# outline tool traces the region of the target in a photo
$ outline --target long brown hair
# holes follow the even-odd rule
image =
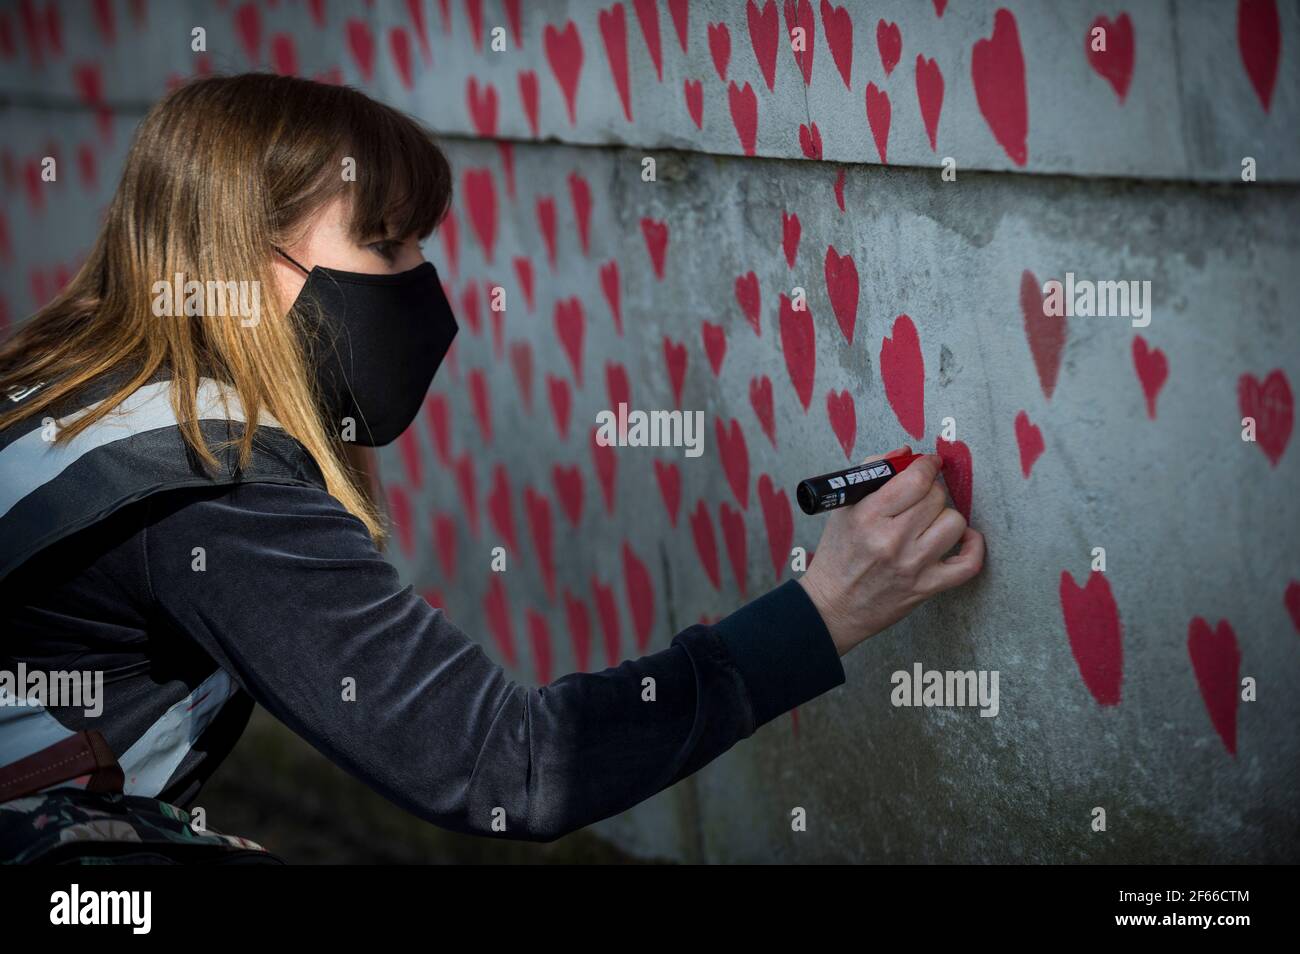
[[[340,194],[350,201],[350,230],[354,238],[428,236],[444,216],[452,198],[450,166],[428,130],[413,119],[350,88],[267,74],[199,78],[174,90],[151,109],[136,132],[120,182],[90,254],[71,282],[0,347],[0,394],[15,386],[48,383],[20,407],[0,414],[0,428],[51,409],[108,371],[126,372],[118,389],[92,411],[60,430],[60,441],[75,436],[164,368],[172,378],[171,400],[186,440],[206,466],[216,469],[217,459],[200,434],[195,406],[200,377],[210,377],[234,387],[248,423],[238,444],[241,464],[248,462],[259,414],[268,413],[307,449],[323,471],[328,490],[380,540],[383,526],[355,471],[347,465],[338,433],[324,421],[313,376],[307,371],[302,327],[288,316],[270,264],[275,247],[289,245],[309,215]],[[260,282],[260,320],[251,325],[226,316],[156,317],[151,307],[154,285],[180,274],[187,280]]]

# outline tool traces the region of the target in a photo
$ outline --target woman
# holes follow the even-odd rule
[[[266,858],[251,841],[192,830],[184,810],[242,732],[254,701],[393,802],[449,830],[546,841],[626,809],[695,771],[773,718],[844,681],[839,657],[931,596],[970,579],[982,567],[983,541],[944,500],[937,457],[926,456],[864,503],[829,516],[813,567],[713,625],[688,627],[664,650],[601,672],[573,674],[538,689],[517,685],[441,612],[404,587],[380,553],[381,521],[350,452],[393,440],[413,419],[457,327],[437,277],[419,249],[448,209],[452,177],[430,134],[409,118],[350,89],[265,74],[200,79],[169,94],[142,121],[94,249],[74,280],[0,351],[0,653],[8,671],[104,673],[98,702],[29,693],[31,705],[0,707],[0,855],[19,860]]]

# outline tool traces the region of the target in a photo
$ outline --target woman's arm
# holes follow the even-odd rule
[[[713,626],[692,626],[675,637],[668,648],[601,672],[572,674],[538,689],[517,684],[445,616],[406,587],[372,544],[362,525],[327,494],[307,488],[253,484],[153,505],[144,544],[152,597],[167,626],[198,641],[257,701],[326,755],[404,808],[448,829],[532,840],[552,839],[629,808],[707,763],[765,722],[845,681],[838,653],[815,605],[799,584],[789,581]],[[193,571],[193,547],[204,547],[206,569]],[[505,832],[492,828],[504,811]]]

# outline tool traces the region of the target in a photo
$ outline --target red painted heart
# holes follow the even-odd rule
[[[721,588],[719,561],[715,534],[712,521],[704,501],[700,499],[695,510],[689,517],[692,535],[698,557],[710,581],[716,590]]]
[[[1286,374],[1280,369],[1274,369],[1261,384],[1253,375],[1245,374],[1239,378],[1238,387],[1239,406],[1242,417],[1254,419],[1256,441],[1273,466],[1277,464],[1286,450],[1293,427],[1294,409],[1292,392]]]
[[[855,262],[851,255],[847,253],[841,256],[833,246],[828,246],[824,263],[824,273],[828,296],[838,323],[847,343],[852,344],[856,322],[859,294],[859,277]]]
[[[640,653],[644,653],[648,647],[653,626],[654,616],[654,593],[652,581],[647,568],[628,543],[624,542],[622,552],[624,579],[637,649]]]
[[[793,538],[793,517],[789,498],[785,490],[777,491],[771,479],[767,474],[762,474],[758,482],[758,495],[767,534],[769,554],[776,580],[780,580],[785,570],[790,554]]]
[[[721,368],[726,352],[726,337],[724,329],[719,325],[704,320],[702,324],[702,336],[703,346],[709,363],[715,376],[719,376]]]
[[[545,28],[543,38],[546,58],[564,97],[570,124],[576,126],[576,98],[583,59],[582,43],[576,25],[570,19],[562,31],[549,23]]]
[[[548,374],[546,380],[549,400],[557,430],[562,440],[567,440],[572,402],[571,391],[567,380]]]
[[[944,93],[944,81],[940,68],[934,59],[927,60],[918,53],[915,69],[915,82],[920,110],[932,150],[937,151],[937,128],[941,113]]]
[[[887,149],[891,118],[891,106],[888,94],[878,89],[874,83],[868,83],[865,93],[865,104],[868,121],[881,163],[887,163]]]
[[[775,0],[768,0],[760,10],[754,0],[747,0],[746,9],[747,24],[752,47],[759,67],[769,91],[774,91],[777,54],[780,40],[780,26]]]
[[[617,464],[616,448],[612,445],[603,445],[597,440],[598,429],[593,427],[590,432],[589,444],[598,481],[607,514],[613,515]]]
[[[1023,166],[1027,163],[1028,110],[1024,60],[1014,14],[1005,9],[1000,9],[995,13],[993,34],[990,38],[978,40],[974,45],[972,53],[972,75],[978,105],[995,138],[1016,165]]]
[[[789,267],[794,269],[801,233],[801,224],[797,213],[788,213],[782,210],[782,247],[785,258]]]
[[[619,265],[616,260],[611,260],[601,266],[599,271],[602,291],[613,318],[617,333],[621,336],[623,332],[623,328],[621,312],[620,277]]]
[[[919,440],[925,433],[924,382],[924,364],[917,332],[909,316],[902,314],[895,319],[890,337],[883,338],[879,358],[882,378],[887,398],[900,424],[907,433]]]
[[[741,595],[745,596],[747,587],[747,547],[746,532],[743,514],[734,510],[724,501],[720,506],[720,521],[729,561]]]
[[[1281,46],[1280,20],[1276,0],[1239,0],[1238,7],[1237,34],[1239,51],[1248,76],[1265,111],[1269,111],[1277,77]]]
[[[492,486],[487,500],[489,519],[494,529],[505,541],[509,549],[514,552],[519,551],[512,501],[512,497],[507,466],[499,463],[494,468]]]
[[[826,0],[821,0],[820,9],[825,39],[833,60],[844,82],[846,89],[852,90],[851,74],[853,55],[853,23],[845,6],[836,7]]]
[[[1078,587],[1069,572],[1063,570],[1060,576],[1059,597],[1071,650],[1085,685],[1099,705],[1118,705],[1120,701],[1123,667],[1122,630],[1118,609],[1108,581],[1103,573],[1093,570],[1084,588]]]
[[[552,482],[563,512],[571,525],[575,528],[580,524],[583,508],[583,480],[581,471],[576,465],[567,467],[557,464],[552,467]]]
[[[664,279],[666,252],[669,238],[668,227],[665,222],[644,217],[639,221],[654,273],[658,280]]]
[[[1127,13],[1121,13],[1114,22],[1103,16],[1097,17],[1091,25],[1085,38],[1085,50],[1089,63],[1096,72],[1110,83],[1121,103],[1125,100],[1131,82],[1135,57],[1134,37],[1131,19]],[[1104,49],[1095,48],[1104,43]]]
[[[1237,722],[1241,655],[1236,635],[1227,620],[1220,620],[1213,630],[1203,617],[1195,617],[1188,627],[1188,650],[1196,680],[1212,724],[1228,752],[1235,756],[1237,751]]]
[[[607,10],[600,10],[597,16],[607,58],[626,120],[632,121],[627,43],[626,19],[622,3],[617,3]]]
[[[666,365],[674,397],[675,406],[681,407],[682,395],[687,362],[687,349],[683,343],[674,342],[665,335],[663,341],[663,348]]]
[[[676,464],[655,460],[654,469],[663,502],[672,526],[676,528],[679,513],[681,496],[681,475],[680,470]]]
[[[852,394],[846,390],[838,392],[832,390],[827,393],[827,410],[832,429],[848,460],[852,461],[852,453],[856,440],[856,413]]]
[[[525,508],[535,555],[539,565],[548,597],[554,600],[555,592],[555,570],[553,544],[553,522],[551,504],[549,498],[535,490],[531,485],[525,488]]]
[[[572,369],[579,389],[583,384],[583,343],[585,335],[585,318],[581,302],[576,296],[568,299],[555,302],[554,321],[555,330]]]
[[[943,461],[942,474],[955,508],[970,522],[973,490],[973,465],[970,451],[967,445],[961,441],[950,442],[941,438],[936,438],[936,452]]]
[[[757,129],[757,98],[752,88],[747,81],[741,89],[733,80],[728,87],[728,99],[730,114],[744,154],[748,156],[755,156]]]
[[[731,46],[729,31],[725,23],[711,23],[706,26],[709,51],[718,76],[721,82],[726,82]]]
[[[1026,412],[1022,410],[1015,416],[1015,434],[1020,454],[1020,460],[1023,475],[1027,480],[1038,457],[1045,451],[1045,444],[1040,428],[1031,422]]]
[[[774,448],[776,447],[775,427],[773,397],[771,379],[764,375],[751,379],[749,393],[751,406],[759,420],[761,428]]]
[[[1026,269],[1022,274],[1020,290],[1020,304],[1025,332],[1044,396],[1050,400],[1056,385],[1067,334],[1067,326],[1065,317],[1045,314],[1043,293],[1035,275]]]
[[[806,413],[810,405],[815,378],[816,356],[815,329],[811,311],[805,306],[797,311],[788,297],[783,292],[780,296],[779,326],[783,356],[795,392]]]
[[[1132,352],[1135,368],[1145,397],[1149,419],[1156,419],[1156,406],[1157,398],[1168,376],[1168,363],[1164,352],[1159,349],[1149,349],[1146,341],[1141,335],[1134,336]]]
[[[749,458],[745,439],[740,423],[734,418],[726,425],[720,417],[715,419],[715,433],[719,454],[727,480],[737,501],[743,509],[747,509],[749,488]]]
[[[736,278],[734,285],[735,296],[738,304],[757,335],[761,337],[761,312],[759,283],[755,273],[751,271],[746,274]]]
[[[901,58],[902,50],[902,43],[901,32],[897,24],[880,19],[877,24],[876,35],[878,50],[885,73],[888,77]]]

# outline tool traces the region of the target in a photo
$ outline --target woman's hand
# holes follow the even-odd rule
[[[966,582],[980,572],[984,557],[984,540],[955,509],[946,506],[946,492],[937,481],[943,461],[932,453],[915,460],[904,472],[858,503],[832,512],[815,553],[815,561],[799,580],[819,611],[841,656],[859,643],[892,625],[929,597]],[[946,559],[945,555],[960,542],[960,552]],[[910,451],[905,447],[882,456],[892,456]]]

